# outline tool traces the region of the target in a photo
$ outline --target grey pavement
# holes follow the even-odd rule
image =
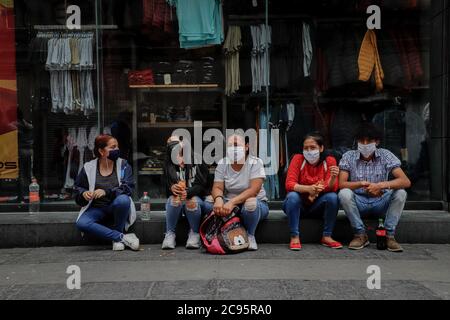
[[[450,299],[450,245],[404,245],[405,252],[396,254],[385,251],[378,251],[373,243],[368,249],[356,252],[347,249],[336,251],[316,245],[306,245],[302,252],[290,252],[285,245],[261,245],[259,252],[248,252],[233,256],[213,256],[197,251],[189,251],[181,247],[173,251],[161,251],[159,245],[143,246],[140,252],[112,252],[109,247],[65,247],[26,249],[0,249],[0,299],[134,299],[171,300],[175,299],[216,300],[256,299],[269,300],[341,299],[346,300],[385,299],[415,300]],[[67,290],[66,281],[69,276],[66,272],[69,265],[79,266],[81,271],[81,290]],[[381,272],[381,290],[371,290],[367,289],[367,268],[372,265],[380,266]]]

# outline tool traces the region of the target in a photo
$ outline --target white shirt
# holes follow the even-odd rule
[[[249,156],[241,170],[238,172],[231,167],[230,161],[226,158],[220,160],[215,172],[215,182],[224,182],[224,196],[229,199],[232,199],[236,197],[246,190],[250,188],[251,181],[255,179],[264,179],[265,181],[266,176],[262,160],[253,156]],[[268,201],[264,187],[262,186],[257,198],[262,201]]]

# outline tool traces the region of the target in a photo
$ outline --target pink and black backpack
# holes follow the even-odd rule
[[[240,218],[235,214],[233,214],[228,217],[219,217],[212,213],[211,213],[202,224],[200,228],[200,234],[203,244],[203,245],[208,253],[217,255],[234,254],[242,252],[247,250],[249,246],[248,236],[247,232],[241,223]]]

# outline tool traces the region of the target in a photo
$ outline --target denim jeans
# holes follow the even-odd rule
[[[204,202],[200,197],[194,197],[190,200],[194,200],[197,204],[195,208],[191,209],[187,207],[186,203],[174,204],[174,197],[172,196],[166,201],[166,232],[175,232],[179,219],[181,215],[185,215],[188,221],[190,228],[193,232],[198,233],[199,231],[204,206]]]
[[[256,230],[259,223],[267,218],[269,214],[269,207],[267,202],[256,199],[256,207],[254,208],[247,204],[243,204],[239,206],[240,210],[240,215],[243,224],[247,231],[249,235],[255,235]],[[204,208],[206,212],[212,212],[214,205],[212,202],[205,201]],[[229,201],[229,199],[225,199],[225,203]]]
[[[310,207],[306,207],[300,194],[296,192],[290,192],[283,204],[283,210],[288,217],[291,236],[299,236],[300,234],[299,230],[300,216],[317,216],[319,215],[324,216],[324,226],[323,237],[331,237],[334,229],[339,208],[339,201],[336,193],[327,193],[320,196]]]
[[[362,218],[370,215],[374,215],[380,217],[385,217],[385,221],[384,225],[389,236],[394,236],[398,224],[407,199],[407,194],[405,190],[400,190],[385,192],[381,198],[370,198],[364,195],[356,194],[351,189],[344,189],[340,191],[339,196],[340,202],[351,224],[355,234],[359,235],[367,233]]]
[[[108,206],[100,208],[95,208],[91,207],[81,216],[77,222],[77,226],[80,231],[90,234],[102,239],[110,240],[116,242],[120,242],[130,213],[130,207],[131,201],[129,197],[125,195],[120,195]],[[110,215],[114,215],[114,227],[111,229],[99,223]]]

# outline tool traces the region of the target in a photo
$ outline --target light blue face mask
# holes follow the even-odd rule
[[[319,161],[320,157],[320,151],[318,150],[314,150],[310,151],[304,151],[303,154],[305,158],[308,162],[308,163],[312,165],[316,164]]]
[[[376,143],[373,143],[365,145],[360,143],[358,143],[358,150],[362,155],[364,158],[368,158],[372,156],[375,152],[377,148],[377,147]]]

